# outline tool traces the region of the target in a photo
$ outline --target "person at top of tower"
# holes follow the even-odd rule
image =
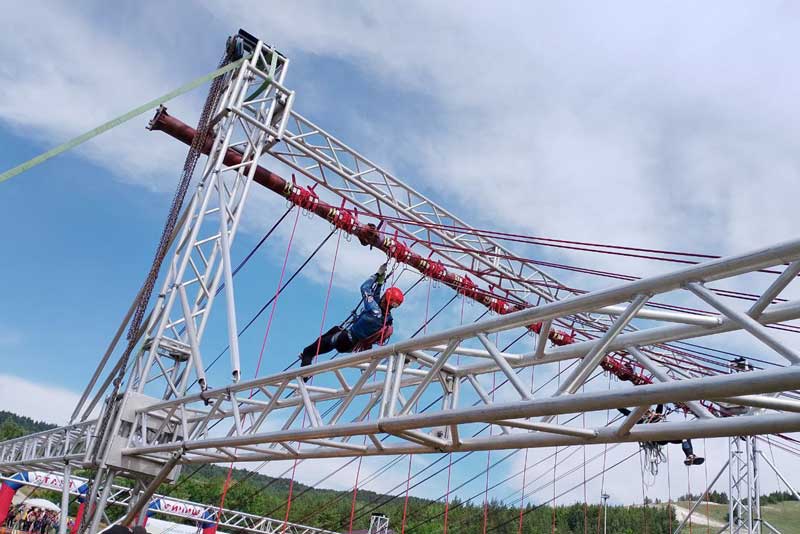
[[[684,464],[688,466],[695,465],[700,465],[704,463],[704,458],[698,457],[694,454],[692,443],[688,438],[683,440],[657,441],[655,443],[662,446],[670,443],[675,444],[680,444],[685,455]],[[647,410],[643,416],[636,424],[656,423],[665,419],[663,404],[659,404],[655,411],[651,410]],[[631,411],[625,408],[618,408],[619,412],[626,416],[630,415]]]
[[[401,305],[404,299],[403,291],[396,287],[389,287],[381,296],[381,291],[385,281],[387,264],[383,263],[375,274],[370,277],[362,284],[360,289],[363,309],[348,326],[335,326],[318,338],[304,349],[299,356],[302,367],[310,365],[317,355],[327,353],[335,349],[341,353],[353,352],[356,348],[362,350],[370,347],[374,343],[384,343],[391,335],[393,328],[393,319],[391,310]]]

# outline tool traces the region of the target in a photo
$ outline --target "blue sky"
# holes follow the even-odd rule
[[[800,81],[792,54],[800,43],[792,24],[798,7],[789,3],[674,5],[505,4],[502,9],[453,3],[354,3],[343,7],[324,2],[296,2],[267,9],[262,3],[206,1],[191,5],[179,2],[143,2],[135,4],[26,2],[7,10],[0,38],[0,166],[3,170],[215,67],[226,36],[242,27],[279,47],[292,61],[286,85],[297,91],[297,109],[477,226],[562,238],[726,254],[796,236],[796,199],[800,190],[800,119],[795,101]],[[184,157],[184,147],[162,134],[146,132],[147,114],[73,152],[56,158],[0,186],[0,222],[6,231],[2,240],[0,328],[0,359],[7,384],[21,376],[31,388],[45,388],[55,395],[46,402],[33,394],[10,406],[42,418],[62,419],[73,395],[81,389],[146,273]],[[282,368],[317,333],[333,251],[333,241],[280,302],[263,372]],[[274,291],[287,240],[286,224],[236,281],[240,318],[248,317]],[[356,283],[382,261],[380,255],[343,242],[333,290],[329,324],[354,306]],[[238,239],[237,251],[243,255],[286,207],[270,194],[256,194]],[[662,271],[664,266],[532,249],[523,253],[639,275]],[[326,229],[302,219],[290,270],[324,237]],[[201,89],[168,105],[171,113],[194,124],[205,93]],[[250,377],[265,325],[259,324],[243,338],[244,375]],[[408,335],[424,315],[423,290],[398,319]],[[598,287],[609,282],[565,277],[579,287]],[[207,341],[213,354],[226,343],[212,330]],[[451,296],[442,288],[433,290],[432,307]],[[620,500],[636,498],[636,492],[620,485]],[[422,493],[435,495],[442,483],[436,480]],[[458,314],[450,313],[435,327],[453,323]],[[349,473],[336,483],[345,488],[353,476]]]

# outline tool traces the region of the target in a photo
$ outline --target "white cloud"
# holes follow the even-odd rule
[[[325,75],[305,80],[289,78],[298,91],[297,108],[325,110],[344,140],[358,136],[365,154],[385,164],[408,167],[411,182],[430,191],[449,208],[480,226],[540,235],[636,245],[653,245],[715,253],[729,253],[795,236],[794,201],[800,191],[799,113],[794,103],[800,79],[791,54],[800,39],[793,25],[796,5],[711,4],[684,8],[631,4],[616,9],[591,3],[566,5],[509,4],[500,12],[492,5],[425,3],[383,4],[367,2],[346,7],[318,1],[295,2],[264,13],[254,2],[206,2],[206,6],[229,27],[235,27],[248,12],[247,29],[292,54],[344,60],[360,72],[338,112],[328,109],[339,95],[327,90]],[[151,37],[134,45],[98,25],[89,15],[57,4],[26,2],[23,9],[5,10],[4,22],[16,30],[0,34],[0,119],[17,133],[51,144],[87,129],[183,82],[180,65],[193,59],[170,52],[152,53],[169,42],[164,30],[182,14],[167,11]],[[143,121],[135,121],[81,149],[81,153],[134,184],[165,191],[180,168],[184,147],[142,130]],[[0,375],[3,394],[28,391],[1,401],[27,415],[46,419],[51,407],[75,405],[71,393]],[[375,79],[421,105],[387,111],[396,121],[381,122],[356,105]],[[353,287],[379,263],[380,254],[345,243],[338,258],[336,285]],[[595,268],[641,274],[666,268],[640,262],[623,263],[616,258],[561,253],[558,257]],[[310,252],[326,232],[324,222],[302,223],[295,252],[299,258]],[[327,246],[307,274],[322,286],[327,283],[333,248]],[[199,96],[170,105],[182,119],[199,107]],[[623,483],[612,492],[633,500],[638,490]],[[421,302],[406,307],[407,317],[421,317]],[[263,223],[260,212],[245,222],[249,231]],[[330,483],[343,488],[352,483],[352,472]],[[580,288],[590,284],[585,279],[563,276]],[[277,246],[284,247],[288,229],[283,225]],[[40,35],[41,39],[18,39],[24,33]],[[268,194],[258,190],[250,205]],[[332,468],[334,461],[314,464]]]
[[[415,123],[410,131],[392,125],[371,123],[372,139],[394,138],[397,148],[387,156],[416,165],[426,185],[435,187],[451,207],[456,199],[470,220],[502,229],[514,228],[538,234],[631,244],[679,244],[682,248],[725,253],[793,236],[788,199],[798,194],[797,115],[790,103],[800,80],[786,51],[799,39],[787,22],[794,8],[785,4],[755,11],[746,4],[707,6],[690,14],[670,8],[627,5],[616,10],[587,3],[575,7],[517,4],[501,11],[490,7],[419,3],[400,6],[366,3],[346,10],[321,2],[300,2],[250,21],[251,29],[288,49],[346,59],[365,74],[427,97],[438,114],[435,127]],[[209,5],[234,22],[250,3],[244,1]],[[619,259],[597,258],[596,263],[621,269]],[[348,112],[369,123],[357,109]],[[303,94],[299,90],[297,105],[303,107]]]
[[[0,36],[0,54],[4,59],[0,72],[0,118],[14,133],[35,138],[48,148],[93,128],[175,87],[183,81],[165,58],[147,52],[151,44],[144,40],[135,47],[99,24],[87,14],[65,4],[56,4],[32,1],[18,8],[4,10],[3,23],[15,31],[4,31]],[[78,148],[80,153],[109,170],[120,179],[155,190],[170,190],[177,174],[185,148],[176,143],[164,143],[154,135],[149,135],[142,129],[148,118],[146,114]],[[179,103],[173,105],[185,111],[199,107],[197,101],[187,105]],[[24,34],[38,36],[34,39],[19,39]],[[58,173],[58,166],[52,166],[51,173]]]
[[[66,424],[79,399],[79,395],[70,390],[46,384],[37,383],[15,375],[0,374],[0,406],[4,410],[53,424]]]

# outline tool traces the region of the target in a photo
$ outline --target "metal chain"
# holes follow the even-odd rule
[[[117,412],[117,408],[114,404],[125,376],[129,359],[139,337],[143,319],[148,305],[162,264],[168,252],[171,237],[173,233],[199,158],[210,131],[210,119],[219,102],[226,81],[231,75],[227,73],[213,79],[197,127],[197,134],[191,144],[184,163],[183,169],[154,258],[141,292],[127,334],[128,345],[122,355],[118,373],[113,382],[113,387],[102,419],[95,431],[96,436],[94,454],[96,458],[102,445],[103,438],[113,414]],[[229,42],[225,52],[219,63],[219,69],[231,62],[234,50],[233,43]],[[81,530],[85,529],[90,521],[84,521]],[[96,478],[93,483],[98,483]]]

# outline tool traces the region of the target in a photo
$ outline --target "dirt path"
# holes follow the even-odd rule
[[[691,520],[694,525],[708,526],[712,527],[721,528],[726,524],[709,518],[697,510],[692,514]],[[671,504],[675,511],[676,516],[679,521],[683,521],[690,511],[688,508],[679,505]]]

